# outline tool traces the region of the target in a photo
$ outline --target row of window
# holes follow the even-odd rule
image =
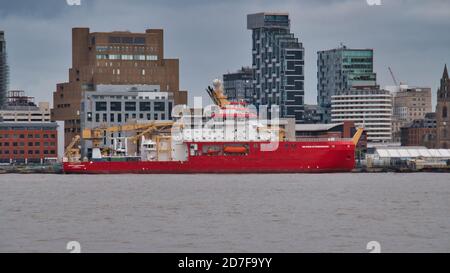
[[[154,61],[158,60],[158,56],[156,55],[138,55],[120,54],[97,54],[96,56],[97,60],[127,60],[146,61]]]
[[[145,44],[146,40],[146,38],[144,37],[125,37],[113,36],[109,36],[108,39],[109,43],[114,44]]]
[[[0,150],[0,155],[4,154],[5,155],[13,154],[16,155],[24,155],[26,151],[22,150],[14,150],[10,152],[9,150]],[[40,155],[42,151],[38,150],[28,150],[27,153],[29,155],[35,154],[36,155]],[[47,155],[52,154],[50,155],[55,155],[57,151],[53,150],[44,150],[42,154]]]
[[[0,139],[3,138],[15,138],[15,139],[20,138],[24,139],[26,135],[27,138],[36,138],[40,139],[41,138],[41,134],[5,134],[0,134]],[[43,138],[55,138],[56,136],[56,134],[42,134]]]
[[[136,46],[97,46],[96,49],[96,51],[100,52],[111,51],[122,51],[127,50],[125,51],[132,50],[140,52],[144,52],[146,50],[155,51],[155,49],[154,47]]]
[[[128,101],[124,103],[124,107],[125,111],[137,111],[137,103],[132,101]],[[109,103],[110,105],[110,111],[122,111],[122,102],[118,101],[113,101]],[[99,101],[95,102],[95,110],[98,111],[107,111],[107,104],[109,104],[105,101]],[[139,111],[151,111],[152,109],[152,102],[139,102]],[[165,111],[165,102],[153,102],[153,110],[156,111]]]
[[[28,142],[27,145],[28,143],[27,147],[39,147],[43,144],[44,147],[54,146],[57,144],[54,142],[42,142],[44,143],[38,142]],[[26,143],[22,142],[0,142],[0,147],[11,147],[9,146],[16,147],[24,147]]]
[[[121,123],[122,121],[122,114],[120,113],[116,114],[112,113],[109,116],[109,121],[108,119],[108,115],[105,113],[101,114],[97,113],[95,115],[95,122],[99,123],[100,122],[116,122]],[[148,120],[159,120],[159,117],[157,113],[153,114],[153,118],[150,113],[143,114],[145,113],[140,113],[139,115],[139,119],[143,119],[145,118]],[[132,114],[127,113],[125,114],[124,115],[124,122],[127,122],[130,118],[130,116],[132,120],[137,118],[137,114],[136,113],[132,113]],[[87,115],[87,120],[88,122],[92,122],[92,114],[90,111]],[[161,120],[165,120],[167,116],[163,113],[161,113]]]

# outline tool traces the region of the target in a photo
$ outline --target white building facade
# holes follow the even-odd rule
[[[356,126],[361,126],[365,128],[368,138],[368,142],[391,142],[392,138],[392,116],[393,112],[392,103],[392,96],[390,92],[386,90],[374,89],[365,89],[363,90],[353,90],[340,93],[336,95],[332,96],[332,108],[331,113],[332,123],[339,123],[347,120],[354,121]]]

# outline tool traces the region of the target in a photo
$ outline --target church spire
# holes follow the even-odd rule
[[[449,77],[446,63],[445,65],[443,74],[443,78],[446,79],[450,78]]]

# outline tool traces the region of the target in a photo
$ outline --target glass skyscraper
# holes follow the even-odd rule
[[[328,123],[331,121],[331,97],[340,93],[354,89],[360,89],[366,87],[376,87],[376,73],[373,72],[373,49],[351,49],[344,46],[339,48],[323,51],[319,51],[317,63],[318,70],[317,75],[318,81],[317,85],[318,95],[317,99],[319,107],[322,107],[325,113],[323,122]]]
[[[253,78],[253,101],[256,107],[263,105],[267,105],[269,110],[272,105],[280,105],[280,117],[285,118],[294,118],[298,124],[303,122],[304,104],[304,49],[302,44],[290,31],[290,21],[288,13],[256,13],[247,16],[247,28],[252,30],[252,67],[254,71]]]

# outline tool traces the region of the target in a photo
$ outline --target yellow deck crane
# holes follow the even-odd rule
[[[171,128],[175,122],[169,121],[151,121],[153,122],[141,123],[137,123],[105,127],[91,128],[93,129],[87,128],[82,131],[82,138],[85,140],[92,140],[92,148],[100,148],[105,137],[112,133],[121,132],[139,131],[141,130],[146,132],[146,134],[155,130],[166,128]]]
[[[103,142],[105,137],[109,136],[113,133],[122,132],[136,132],[126,139],[131,140],[136,144],[139,138],[145,135],[153,134],[156,131],[160,132],[170,130],[174,125],[174,121],[150,121],[152,122],[138,123],[133,123],[121,125],[107,127],[87,128],[82,131],[82,139],[92,141],[92,149],[99,149],[100,153],[105,156],[113,152],[111,148],[103,146]]]
[[[230,102],[227,97],[224,93],[221,81],[217,79],[213,81],[213,85],[214,89],[209,86],[206,90],[208,94],[214,103],[218,106],[222,108],[230,104]]]
[[[65,149],[64,156],[70,162],[74,161],[77,157],[78,161],[80,157],[80,149],[77,147],[76,146],[80,139],[80,135],[76,135],[66,147]]]

